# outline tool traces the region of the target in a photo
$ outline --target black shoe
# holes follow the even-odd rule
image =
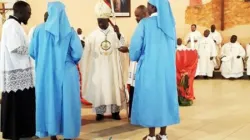
[[[104,119],[104,115],[100,114],[97,114],[96,117],[96,121],[102,121]]]
[[[56,136],[51,136],[50,139],[53,140],[58,140]]]
[[[121,118],[119,114],[119,112],[117,113],[112,113],[112,118],[115,120],[121,120]]]

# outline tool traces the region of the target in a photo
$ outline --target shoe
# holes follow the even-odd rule
[[[117,113],[112,113],[112,118],[115,120],[121,120],[121,118],[119,114],[119,112]]]
[[[155,135],[154,137],[146,136],[142,139],[145,140],[156,140],[156,139]]]
[[[162,135],[158,134],[157,136],[156,134],[156,139],[159,140],[168,140],[168,139],[167,135]]]
[[[104,120],[104,115],[100,114],[97,114],[96,117],[96,121],[100,121]]]
[[[58,140],[56,136],[51,136],[50,139],[53,140]]]

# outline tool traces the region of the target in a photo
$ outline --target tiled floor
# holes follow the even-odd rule
[[[250,81],[244,80],[237,81],[217,80],[199,80],[195,82],[195,91],[196,99],[194,105],[190,107],[180,107],[181,121],[180,125],[173,126],[168,129],[169,140],[250,140],[249,132],[250,134]],[[123,120],[121,121],[114,121],[110,119],[107,119],[103,122],[98,123],[94,121],[95,115],[92,113],[90,108],[83,108],[82,113],[84,119],[84,123],[81,134],[79,139],[84,140],[109,140],[112,136],[112,140],[140,140],[148,133],[147,129],[131,126],[127,121],[125,117],[125,112],[122,112]]]

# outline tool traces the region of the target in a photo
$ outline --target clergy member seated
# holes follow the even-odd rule
[[[104,119],[104,114],[112,114],[112,118],[115,120],[121,120],[119,113],[122,108],[126,106],[125,93],[125,85],[122,78],[122,67],[120,61],[120,48],[126,45],[122,44],[125,42],[124,39],[119,32],[119,28],[116,26],[114,30],[109,24],[109,18],[111,15],[111,8],[103,1],[99,1],[95,7],[95,11],[97,16],[98,28],[94,31],[86,38],[86,42],[85,47],[82,70],[83,78],[82,77],[83,89],[83,97],[91,103],[94,109],[93,110],[96,114],[96,120],[100,121]]]
[[[250,54],[250,42],[248,45],[247,43],[246,49],[247,55],[246,53],[246,58],[247,70],[247,74],[249,77],[250,79],[250,58],[249,60]]]
[[[187,48],[184,44],[183,46],[182,40],[183,39],[179,38],[177,40],[177,49],[182,50],[186,48]]]
[[[203,76],[205,78],[209,77],[213,77],[213,75],[214,67],[216,66],[216,62],[215,58],[217,55],[216,47],[214,41],[214,40],[209,37],[210,32],[209,30],[205,30],[204,32],[204,36],[198,43],[197,49],[199,57],[197,70],[196,72],[196,76]]]
[[[221,59],[222,63],[221,68],[221,73],[224,78],[230,79],[234,79],[239,78],[243,76],[244,66],[243,61],[243,57],[245,57],[245,51],[243,47],[237,41],[237,36],[235,35],[233,35],[230,40],[230,42],[223,45],[221,52]]]
[[[186,45],[189,45],[189,47],[197,49],[198,42],[200,39],[201,37],[202,39],[202,35],[198,30],[197,32],[197,28],[196,24],[192,24],[194,25],[191,25],[191,31],[187,36],[185,39],[186,44],[187,43]]]

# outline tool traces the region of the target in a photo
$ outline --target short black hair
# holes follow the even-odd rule
[[[197,25],[195,24],[190,25],[193,26],[196,28],[197,28]]]
[[[23,10],[24,8],[29,7],[31,6],[26,2],[24,1],[19,1],[15,2],[15,4],[13,5],[13,9],[14,13],[17,13]]]

